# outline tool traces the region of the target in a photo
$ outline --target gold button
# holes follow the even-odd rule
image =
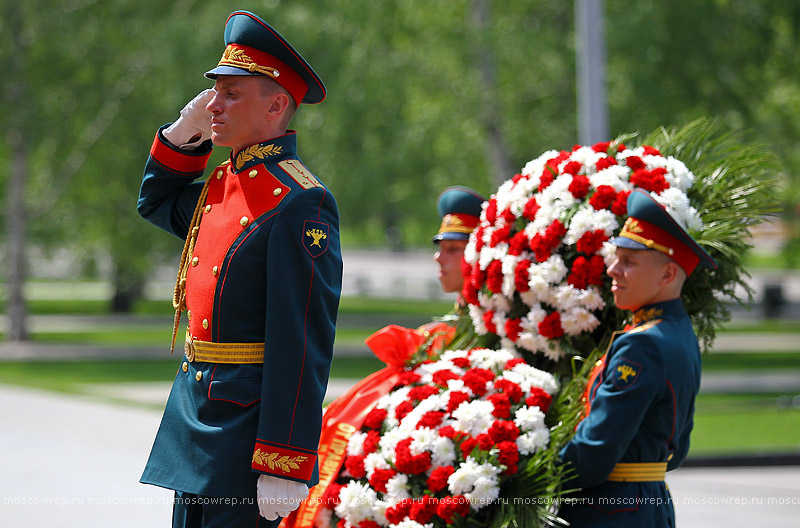
[[[213,276],[217,276],[218,272],[218,268],[217,266],[213,266],[212,271]]]
[[[240,223],[242,227],[246,226],[249,222],[249,218],[245,216],[241,218]]]
[[[202,371],[198,371],[195,376],[195,377],[198,382],[201,381],[202,377]]]
[[[250,171],[248,175],[250,178],[254,178],[258,175],[258,171],[255,169],[254,169]]]
[[[204,329],[208,329],[209,324],[207,319],[203,319],[202,324],[202,325]]]
[[[280,188],[275,188],[273,192],[274,197],[275,196],[279,196],[282,192],[282,189]]]
[[[188,370],[188,364],[187,362],[183,362],[182,367],[183,372],[187,372]]]
[[[205,213],[209,213],[211,211],[212,207],[210,204],[207,204],[205,207]]]
[[[199,261],[198,257],[193,257],[192,261],[191,262],[192,266],[197,266],[197,265]]]
[[[221,179],[223,175],[223,171],[222,170],[218,170],[216,174],[216,178],[219,179]]]

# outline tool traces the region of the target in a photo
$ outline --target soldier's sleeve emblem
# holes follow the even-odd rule
[[[628,359],[622,359],[617,364],[612,374],[612,377],[615,387],[621,390],[627,389],[635,384],[642,370],[642,366]]]
[[[303,246],[312,258],[316,258],[325,252],[328,247],[329,224],[310,220],[305,220],[303,227],[302,238]]]

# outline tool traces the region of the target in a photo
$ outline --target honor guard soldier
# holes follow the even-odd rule
[[[470,235],[478,226],[483,202],[487,200],[475,191],[467,187],[461,186],[453,186],[445,189],[438,198],[437,207],[441,222],[440,231],[431,239],[437,247],[434,257],[439,266],[439,272],[438,276],[442,289],[446,293],[461,292],[464,279],[462,272],[462,263],[464,251]]]
[[[689,437],[693,424],[694,402],[700,385],[701,363],[697,339],[680,298],[682,285],[698,264],[715,270],[716,263],[648,192],[637,189],[630,194],[627,205],[629,215],[619,236],[614,239],[616,254],[606,273],[612,278],[612,291],[617,308],[632,311],[632,321],[624,331],[615,333],[607,352],[594,369],[587,388],[586,399],[588,414],[576,429],[576,434],[561,452],[561,459],[573,468],[575,476],[566,486],[583,488],[563,505],[559,515],[574,527],[671,527],[675,525],[671,496],[664,481],[665,472],[679,467],[689,451]]]
[[[173,527],[275,527],[305,497],[318,478],[317,455],[323,399],[327,386],[342,277],[338,211],[332,192],[299,160],[295,131],[286,129],[298,105],[321,103],[326,93],[322,81],[300,54],[271,26],[253,13],[238,10],[228,17],[224,33],[225,51],[217,66],[204,75],[216,83],[186,105],[176,122],[159,129],[152,146],[141,186],[138,209],[143,218],[186,241],[178,275],[174,301],[177,331],[182,310],[188,317],[183,357],[141,482],[176,490]],[[194,181],[204,173],[213,145],[231,147],[230,158],[212,171],[205,181]]]

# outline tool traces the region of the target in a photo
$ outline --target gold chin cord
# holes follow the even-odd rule
[[[194,211],[182,252],[172,301],[175,312],[170,353],[174,353],[175,344],[181,317],[181,312],[186,310],[186,277],[191,260],[195,244],[199,230],[199,225],[208,192],[208,188],[211,177],[206,180]]]

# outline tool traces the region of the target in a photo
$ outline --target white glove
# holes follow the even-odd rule
[[[270,521],[281,517],[285,517],[298,508],[301,501],[308,496],[309,490],[306,484],[262,474],[257,480],[257,499],[260,515]]]
[[[212,114],[205,108],[215,94],[214,89],[206,89],[200,93],[181,110],[179,118],[162,132],[165,138],[171,143],[182,148],[193,148],[211,137],[211,122]]]

